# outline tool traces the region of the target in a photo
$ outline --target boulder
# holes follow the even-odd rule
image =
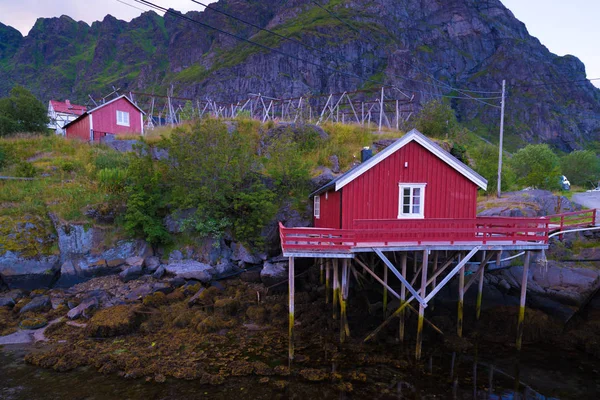
[[[142,275],[142,268],[141,264],[136,266],[131,266],[126,269],[119,274],[119,278],[124,282],[128,282],[132,280],[134,280],[138,278]]]
[[[5,296],[0,296],[0,307],[4,307],[13,308],[16,303],[14,299],[10,296],[4,295]]]
[[[261,270],[259,269],[253,269],[255,270],[244,271],[244,272],[240,274],[240,279],[245,282],[252,283],[260,283],[262,282],[261,277]]]
[[[215,272],[214,268],[209,265],[192,260],[182,260],[182,261],[171,263],[165,266],[166,273],[167,272],[174,275],[178,278],[182,278],[188,280],[196,280],[205,283],[210,281]]]
[[[236,261],[241,261],[247,264],[261,264],[263,261],[260,255],[253,254],[244,246],[240,243],[232,242],[231,247],[232,251],[231,260]]]
[[[154,256],[149,256],[151,257],[147,257],[144,261],[145,266],[147,271],[151,273],[155,272],[159,267],[160,265],[160,260],[158,257]]]
[[[51,304],[50,297],[46,295],[36,297],[27,304],[20,309],[20,314],[23,314],[27,312],[35,312],[47,310],[51,308]]]
[[[136,266],[143,267],[144,265],[144,258],[137,256],[132,256],[134,257],[129,257],[125,260],[127,265],[131,267]]]
[[[288,264],[283,262],[279,263],[275,263],[265,262],[262,270],[260,274],[261,280],[264,285],[268,287],[286,280],[288,277]]]
[[[77,319],[84,315],[86,311],[90,310],[99,306],[99,302],[96,297],[92,297],[82,301],[79,305],[73,308],[66,314],[69,319]]]
[[[160,279],[163,277],[166,272],[165,266],[160,265],[152,275],[153,278],[156,279]]]
[[[20,288],[30,290],[41,288],[50,288],[55,281],[60,269],[59,255],[45,256],[41,256],[34,258],[28,258],[20,256],[19,254],[9,251],[0,256],[0,277],[10,289]]]

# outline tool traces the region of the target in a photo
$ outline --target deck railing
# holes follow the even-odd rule
[[[557,227],[559,231],[563,231],[572,228],[591,226],[596,226],[596,209],[587,210],[571,212],[550,216],[551,227]]]
[[[478,218],[465,220],[449,219],[397,220],[356,220],[352,229],[302,228],[286,228],[280,222],[280,234],[283,250],[310,251],[348,251],[355,247],[388,246],[414,243],[420,245],[424,243],[471,243],[484,244],[496,242],[515,243],[521,242],[538,243],[547,243],[549,231],[549,218]]]

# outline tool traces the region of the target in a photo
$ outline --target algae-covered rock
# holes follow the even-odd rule
[[[23,314],[27,312],[36,312],[40,311],[49,310],[51,307],[50,297],[46,295],[33,298],[30,302],[23,306],[20,310],[20,314]]]
[[[34,318],[29,318],[22,320],[19,324],[19,325],[22,329],[31,330],[39,329],[47,325],[48,321],[44,318],[40,317],[32,317]]]
[[[87,336],[96,337],[110,337],[129,334],[135,331],[139,326],[142,321],[142,314],[138,313],[139,309],[137,306],[121,305],[110,307],[96,313],[90,320],[86,329]]]
[[[227,321],[218,316],[214,315],[206,318],[196,326],[196,330],[201,333],[210,333],[219,331],[225,329],[232,328],[236,323],[232,321]]]
[[[220,299],[215,301],[214,306],[215,312],[223,316],[232,316],[236,314],[238,310],[240,305],[237,300],[228,298]]]
[[[143,298],[143,301],[142,301],[145,306],[154,307],[158,307],[167,303],[168,301],[165,294],[162,292],[157,292],[150,294]]]
[[[265,322],[267,316],[267,312],[265,308],[260,306],[250,306],[246,311],[246,315],[248,319],[252,321],[260,324]]]
[[[301,376],[305,379],[309,381],[316,382],[323,381],[329,377],[329,373],[326,371],[320,369],[310,368],[306,368],[308,369],[303,369],[299,372]]]

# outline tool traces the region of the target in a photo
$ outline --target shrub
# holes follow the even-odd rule
[[[529,145],[515,153],[510,163],[514,170],[517,177],[517,182],[524,186],[531,186],[550,190],[559,189],[560,185],[560,162],[558,156],[545,144],[538,144],[536,145]]]
[[[33,94],[23,87],[19,86],[15,86],[10,92],[9,97],[0,99],[0,136],[8,135],[20,132],[25,133],[44,133],[48,132],[47,126],[48,120],[46,108]]]
[[[126,186],[127,180],[127,170],[122,169],[118,168],[104,168],[98,172],[97,176],[100,187],[107,192],[113,194],[119,194],[124,192]]]
[[[104,149],[97,152],[93,161],[96,171],[99,171],[105,169],[127,169],[129,162],[129,157],[116,151],[112,150],[104,150]]]
[[[581,151],[575,151],[562,157],[561,162],[561,168],[562,172],[569,180],[574,185],[584,186],[591,183],[595,186],[600,178],[600,163],[596,153],[590,150],[583,150]]]
[[[24,161],[18,163],[16,170],[16,176],[19,177],[32,178],[36,176],[38,172],[37,168],[32,164],[28,162]]]
[[[0,169],[4,168],[8,163],[8,156],[2,146],[0,146]]]
[[[479,146],[469,153],[474,163],[474,169],[488,181],[488,188],[487,193],[495,193],[497,189],[498,161],[498,154],[499,150],[498,146],[485,143]],[[515,181],[515,176],[510,164],[505,162],[502,169],[502,191],[510,190]]]
[[[416,117],[415,122],[417,129],[427,136],[439,138],[443,138],[454,137],[456,133],[461,129],[457,121],[455,113],[449,105],[439,100],[434,100],[425,104]]]

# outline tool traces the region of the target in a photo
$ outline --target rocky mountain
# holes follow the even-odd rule
[[[163,92],[172,85],[178,96],[229,101],[243,100],[251,92],[280,98],[348,91],[387,84],[415,96],[415,103],[420,104],[442,95],[448,96],[460,120],[490,137],[497,137],[499,109],[468,98],[498,97],[494,94],[459,91],[456,87],[485,92],[501,90],[501,80],[506,79],[508,91],[506,123],[509,143],[546,142],[564,150],[579,148],[600,138],[600,92],[586,78],[584,65],[575,57],[554,55],[527,31],[526,27],[498,0],[409,0],[401,2],[390,0],[332,0],[317,3],[309,0],[270,2],[251,0],[220,0],[211,6],[292,40],[286,40],[208,9],[202,12],[168,13],[163,17],[149,11],[127,24],[110,16],[90,26],[67,17],[40,19],[25,38],[9,27],[0,25],[0,95],[6,94],[15,83],[24,84],[43,99],[67,97],[85,102],[88,94],[102,95],[111,91],[112,85],[128,90]],[[201,24],[210,25],[277,50],[270,51],[207,28]],[[484,100],[498,106],[498,99]]]

